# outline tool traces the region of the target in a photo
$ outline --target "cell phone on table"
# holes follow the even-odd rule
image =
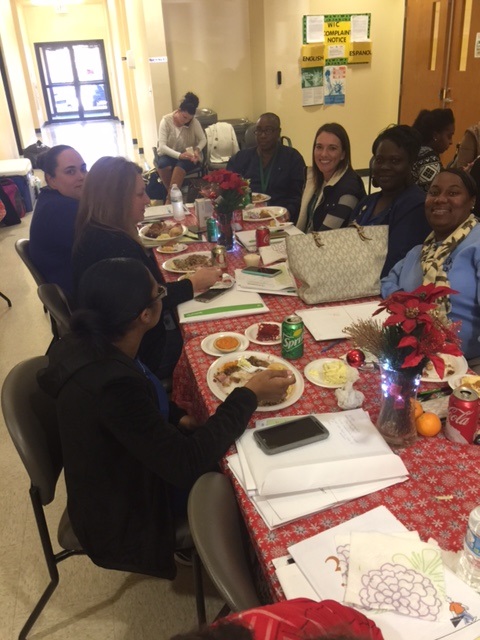
[[[267,277],[274,277],[282,273],[282,270],[277,268],[259,267],[251,266],[242,269],[242,272],[247,274],[264,276]]]
[[[212,288],[194,297],[194,300],[205,303],[209,302],[226,293],[229,289],[225,288],[221,289],[214,289]]]
[[[286,451],[319,441],[324,440],[329,437],[329,433],[326,427],[314,415],[310,415],[262,429],[259,429],[254,432],[254,438],[262,450],[269,455],[275,454]]]

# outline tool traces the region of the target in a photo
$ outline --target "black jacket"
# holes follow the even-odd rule
[[[189,489],[194,481],[221,459],[235,439],[241,435],[257,405],[255,394],[247,389],[234,390],[204,425],[188,435],[164,420],[159,410],[155,390],[134,362],[112,345],[102,354],[72,336],[68,336],[52,346],[49,352],[49,366],[38,375],[39,385],[56,400],[68,498],[68,510],[74,531],[86,552],[95,563],[106,568],[143,573],[171,579],[175,578],[174,549],[174,525],[170,502],[171,485]]]

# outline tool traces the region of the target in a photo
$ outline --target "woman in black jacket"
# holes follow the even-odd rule
[[[145,208],[149,201],[139,166],[123,157],[103,157],[94,163],[85,181],[78,211],[72,261],[75,292],[81,277],[88,267],[102,259],[118,257],[129,257],[141,261],[149,270],[158,283],[165,283],[151,250],[143,247],[138,237],[137,226],[144,218]],[[209,288],[221,275],[221,269],[204,268],[180,282],[167,283],[168,295],[160,323],[146,334],[140,349],[140,354],[146,364],[162,379],[171,375],[181,353],[183,341],[174,313],[177,305],[191,299],[195,292]]]
[[[185,517],[186,496],[190,487],[199,476],[212,468],[244,430],[259,401],[278,402],[294,379],[287,371],[266,370],[254,375],[244,387],[234,390],[204,425],[199,426],[193,418],[169,402],[164,388],[136,355],[144,335],[159,322],[166,293],[140,261],[132,259],[111,259],[98,262],[86,271],[80,283],[78,297],[80,308],[72,317],[72,333],[53,345],[49,352],[49,366],[39,374],[39,385],[50,395],[55,397],[63,454],[69,513],[73,528],[82,546],[93,561],[103,567],[149,574],[172,579],[176,575],[173,554],[175,546],[174,534],[177,520]]]

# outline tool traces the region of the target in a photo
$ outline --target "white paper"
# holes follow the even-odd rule
[[[180,323],[189,323],[202,321],[235,317],[247,315],[260,314],[268,312],[269,310],[258,293],[250,292],[239,292],[235,285],[228,292],[209,302],[205,303],[199,302],[193,299],[177,306]]]
[[[280,263],[272,267],[281,271],[280,275],[273,277],[267,277],[260,275],[245,273],[240,269],[235,269],[235,278],[238,291],[254,291],[260,293],[273,293],[289,295],[297,295],[295,281],[286,263]]]
[[[327,48],[327,56],[325,56],[329,59],[336,59],[340,58],[342,59],[346,57],[345,54],[345,47],[342,43],[337,45],[329,45]]]
[[[342,330],[353,322],[360,319],[366,320],[371,318],[373,313],[378,309],[378,302],[367,302],[363,303],[350,304],[335,306],[297,310],[296,314],[302,318],[306,326],[316,341],[344,338],[348,337]],[[376,317],[381,323],[388,316],[387,312],[383,312]]]
[[[256,251],[256,230],[244,230],[235,232],[237,240],[249,251]],[[285,227],[283,231],[288,235],[303,235],[302,231],[293,225],[291,226]],[[274,236],[270,238],[271,245],[285,245],[285,238],[275,238]],[[272,231],[276,227],[271,227]]]
[[[350,42],[363,42],[368,41],[368,15],[351,15],[351,23]]]
[[[155,206],[147,207],[145,210],[144,219],[149,222],[151,218],[158,219],[169,218],[173,217],[173,211],[171,205],[161,205],[159,206]]]
[[[306,17],[306,39],[308,44],[324,42],[324,15],[311,15]]]

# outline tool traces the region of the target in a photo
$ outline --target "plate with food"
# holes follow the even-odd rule
[[[172,241],[160,246],[156,247],[156,251],[163,254],[174,254],[182,252],[188,249],[188,245],[174,241]]]
[[[308,363],[304,369],[305,376],[309,381],[318,386],[335,389],[342,387],[348,382],[357,378],[357,373],[355,369],[347,364],[341,359],[329,358],[321,358]]]
[[[448,383],[451,388],[455,390],[458,386],[464,386],[473,390],[480,395],[480,376],[473,374],[460,374],[452,376],[448,379]]]
[[[252,342],[256,344],[270,345],[281,344],[281,323],[275,322],[264,322],[262,323],[256,323],[249,326],[245,331],[245,336]]]
[[[243,211],[243,220],[251,222],[258,222],[270,220],[285,216],[288,212],[286,208],[278,206],[269,206],[267,207],[257,207],[245,209]]]
[[[162,245],[169,243],[174,239],[180,238],[187,231],[187,227],[171,220],[165,220],[156,222],[142,226],[139,231],[140,238],[149,244]]]
[[[242,334],[234,332],[219,332],[210,335],[203,339],[201,343],[202,350],[209,355],[216,356],[220,356],[226,353],[232,353],[236,351],[245,351],[249,345],[249,340]]]
[[[277,411],[292,405],[302,396],[304,388],[303,377],[295,367],[282,358],[266,353],[251,351],[244,351],[222,356],[211,365],[207,373],[207,383],[210,389],[217,398],[223,401],[235,388],[244,386],[258,370],[269,368],[276,369],[288,369],[295,377],[295,382],[288,387],[284,397],[280,402],[259,404],[256,411]]]
[[[466,360],[463,356],[455,356],[447,354],[438,354],[445,362],[445,369],[443,378],[440,379],[432,363],[429,361],[422,371],[421,381],[426,382],[432,382],[436,383],[441,382],[447,382],[451,376],[456,376],[466,374],[468,370],[468,364]]]
[[[211,251],[203,251],[201,252],[192,252],[181,258],[171,258],[162,264],[162,268],[169,272],[176,273],[186,273],[193,272],[200,268],[213,266]]]
[[[268,194],[257,193],[253,192],[251,195],[251,199],[253,204],[261,204],[267,202],[271,199],[271,196],[267,195]]]

